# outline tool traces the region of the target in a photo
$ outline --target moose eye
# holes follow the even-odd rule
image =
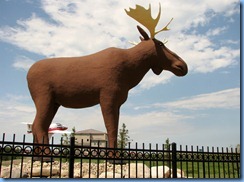
[[[165,45],[161,42],[158,43],[159,46],[162,46]]]

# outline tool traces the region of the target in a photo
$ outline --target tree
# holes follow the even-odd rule
[[[123,122],[122,127],[123,128],[119,130],[118,141],[118,148],[125,148],[128,144],[129,140],[130,142],[129,132],[127,128],[126,130],[126,126]]]
[[[240,153],[240,147],[241,149],[240,144],[239,145],[238,143],[236,147],[237,153]]]
[[[69,137],[67,133],[62,134],[62,144],[67,145],[71,144],[70,143],[70,139],[72,136],[73,138],[76,131],[75,127],[73,127],[72,130],[71,135],[70,133]],[[77,143],[77,142],[78,141],[74,142]]]
[[[169,138],[167,138],[164,145],[164,149],[168,152],[165,153],[165,158],[168,159],[170,158],[170,153],[167,151],[170,151],[170,143]],[[170,166],[169,163],[169,161],[164,162],[167,163],[164,165],[169,166]]]
[[[69,137],[67,133],[63,133],[65,134],[62,134],[62,139],[61,140],[63,145],[68,145],[70,140],[69,141]]]
[[[61,140],[63,145],[70,145],[70,139],[72,136],[73,138],[76,131],[74,126],[72,129],[72,131],[69,136],[67,133],[62,134],[62,139]],[[69,152],[67,148],[62,151],[64,153],[62,154],[66,156],[65,160],[67,163],[68,157]],[[77,141],[74,142],[77,143]]]
[[[74,128],[73,126],[72,131],[70,135],[70,137],[74,137],[74,135],[76,131],[75,126]]]
[[[169,138],[167,138],[165,142],[164,147],[165,150],[169,150],[170,149],[170,145]]]

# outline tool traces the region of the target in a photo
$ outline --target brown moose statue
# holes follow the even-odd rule
[[[147,10],[141,6],[136,5],[136,9],[125,10],[127,14],[146,27],[149,30],[151,38],[139,25],[137,27],[141,35],[141,42],[129,49],[122,49],[112,47],[90,55],[79,57],[67,57],[46,59],[39,61],[32,65],[28,72],[27,78],[29,90],[36,107],[36,114],[32,128],[35,143],[49,144],[48,133],[48,129],[59,107],[61,106],[69,108],[82,108],[89,107],[100,104],[108,136],[109,143],[109,147],[116,147],[119,121],[119,114],[121,105],[127,100],[129,90],[136,86],[143,78],[146,73],[151,69],[157,76],[164,70],[168,70],[178,76],[182,76],[186,75],[188,71],[186,63],[176,54],[168,49],[162,42],[153,37],[161,31],[168,30],[168,26],[171,21],[161,30],[156,33],[155,28],[160,17],[161,7],[156,19],[151,18],[151,7]]]

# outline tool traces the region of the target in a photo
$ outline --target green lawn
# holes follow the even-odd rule
[[[237,163],[209,162],[177,162],[177,169],[182,169],[183,172],[185,177],[194,178],[240,178],[240,163],[238,164],[239,168],[239,175],[238,177],[238,172]],[[163,165],[171,167],[167,162],[162,162],[150,161],[152,162],[147,161],[143,163],[149,167],[152,166],[161,166]],[[135,161],[131,161],[131,163],[135,163]]]
[[[240,172],[238,177],[238,171],[237,164],[235,163],[227,163],[219,162],[221,163],[215,162],[178,162],[177,164],[177,168],[180,169],[182,169],[184,172],[186,177],[201,178],[239,178],[240,176]],[[239,166],[239,173],[240,171],[240,164],[238,164]]]

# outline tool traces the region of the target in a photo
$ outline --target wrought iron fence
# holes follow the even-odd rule
[[[50,145],[36,144],[30,142],[26,142],[24,137],[22,142],[15,142],[15,134],[12,141],[5,141],[5,133],[0,143],[0,176],[4,178],[93,178],[240,178],[240,155],[237,150],[229,149],[231,150],[221,148],[221,150],[207,147],[206,152],[203,148],[194,150],[192,146],[189,150],[187,147],[183,151],[182,146],[177,147],[176,143],[172,143],[168,149],[165,145],[156,145],[153,149],[151,144],[146,148],[144,144],[139,149],[137,142],[133,148],[129,145],[126,149],[102,147],[98,146],[94,146],[75,145],[75,138],[71,137],[69,145],[58,144],[54,144],[53,139]]]

